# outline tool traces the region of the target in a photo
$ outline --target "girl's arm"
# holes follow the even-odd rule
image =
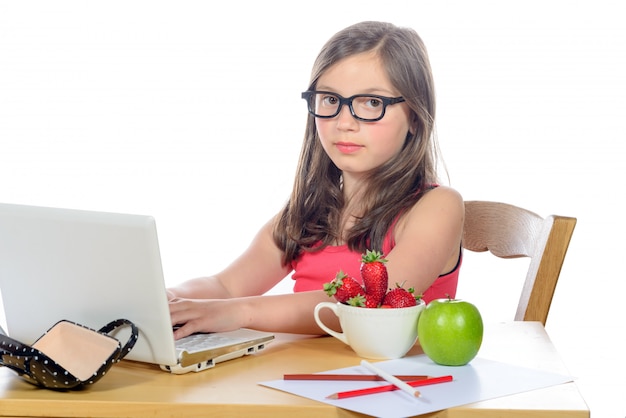
[[[274,218],[263,226],[244,253],[240,256],[223,271],[213,276],[193,279],[184,282],[167,290],[170,298],[209,299],[221,299],[246,296],[261,295],[270,289],[287,275],[292,269],[288,266],[284,266],[281,261],[282,253],[274,242],[272,235]]]
[[[440,186],[426,193],[399,221],[394,232],[394,236],[396,244],[392,251],[386,256],[388,260],[387,266],[389,274],[390,288],[397,283],[405,283],[404,288],[414,287],[416,294],[423,294],[439,275],[447,273],[453,270],[458,262],[462,238],[464,218],[464,206],[462,196],[452,188]]]
[[[170,307],[173,323],[185,324],[173,332],[176,339],[198,332],[215,331],[227,331],[243,327],[274,332],[306,334],[326,334],[316,325],[313,314],[314,308],[319,302],[330,300],[327,294],[321,291],[314,291],[275,295],[252,296],[227,299],[177,299],[170,303]],[[328,310],[322,310],[323,321],[334,329],[339,329],[337,317]]]
[[[329,300],[328,295],[322,291],[302,292],[294,294],[274,295],[262,295],[290,273],[291,268],[281,263],[282,252],[273,241],[272,233],[274,220],[270,220],[259,232],[245,252],[223,271],[213,276],[189,280],[168,290],[170,301],[170,311],[173,324],[185,324],[175,331],[175,338],[181,338],[194,332],[209,331],[226,331],[244,327],[277,332],[312,334],[321,334],[325,333],[315,323],[313,313],[315,305],[320,302]],[[327,309],[323,313],[325,323],[334,328],[338,329],[338,321]]]

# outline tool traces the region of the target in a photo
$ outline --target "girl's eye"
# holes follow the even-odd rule
[[[336,96],[324,96],[322,99],[322,103],[327,106],[335,106],[338,102],[338,100]]]
[[[376,108],[381,106],[382,105],[382,101],[380,99],[374,98],[368,98],[367,103],[367,105],[373,108]]]

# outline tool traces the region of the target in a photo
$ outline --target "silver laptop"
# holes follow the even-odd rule
[[[164,370],[179,374],[211,368],[218,363],[258,352],[274,339],[274,334],[246,329],[220,333],[197,334],[175,342],[170,318],[157,235],[155,220],[148,216],[7,204],[0,204],[0,289],[8,335],[30,345],[60,319],[65,319],[96,329],[115,319],[124,318],[134,322],[139,329],[139,339],[126,359],[157,364]],[[124,342],[125,335],[115,335]]]

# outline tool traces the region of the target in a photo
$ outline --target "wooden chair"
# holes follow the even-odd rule
[[[539,321],[545,325],[553,296],[563,263],[576,223],[576,218],[552,215],[544,218],[523,208],[504,203],[484,201],[466,201],[463,247],[468,250],[478,252],[489,251],[497,257],[504,258],[530,257],[530,264],[514,320]]]

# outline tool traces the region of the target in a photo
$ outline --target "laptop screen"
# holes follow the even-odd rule
[[[126,359],[173,366],[177,362],[162,269],[155,220],[147,216],[4,204],[0,204],[0,291],[2,295],[7,329],[10,336],[30,345],[58,321],[65,319],[96,329],[118,318],[129,319],[140,328],[139,340]]]

